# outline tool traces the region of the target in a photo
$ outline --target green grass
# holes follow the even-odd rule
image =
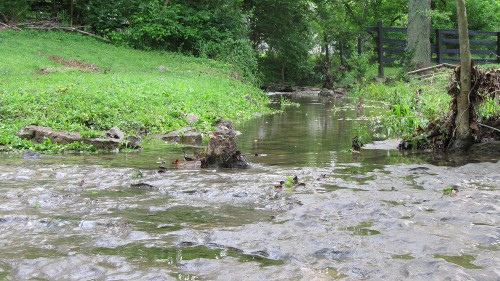
[[[91,38],[69,33],[26,31],[16,32],[8,30],[0,32],[0,118],[0,144],[16,148],[34,148],[33,144],[15,137],[15,132],[26,125],[32,124],[67,130],[77,130],[84,136],[101,136],[103,131],[117,125],[128,135],[136,135],[138,130],[147,130],[151,133],[163,133],[189,125],[183,114],[193,113],[200,117],[191,125],[202,131],[210,130],[217,119],[226,118],[236,121],[248,120],[257,114],[269,112],[267,96],[258,89],[234,79],[230,66],[211,60],[193,58],[171,53],[148,52],[129,49],[99,42]],[[97,66],[97,71],[72,67],[50,59],[49,56],[57,56],[67,60],[76,60]]]
[[[407,138],[413,135],[418,128],[423,128],[429,123],[443,118],[449,114],[451,98],[447,93],[447,88],[452,74],[452,70],[442,70],[430,77],[418,79],[417,76],[403,77],[401,68],[386,68],[386,79],[366,84],[355,86],[352,92],[353,96],[360,96],[366,99],[380,101],[387,103],[387,113],[381,117],[381,124],[373,124],[371,125],[383,127],[383,134],[387,137],[398,137]],[[487,99],[477,107],[479,120],[494,116],[500,116],[499,97],[495,99]],[[482,65],[481,68],[498,68],[500,65]]]

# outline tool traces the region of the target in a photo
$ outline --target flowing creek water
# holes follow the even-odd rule
[[[143,152],[102,155],[44,155],[35,159],[26,159],[20,154],[0,154],[0,280],[500,280],[500,205],[500,159],[456,159],[430,154],[402,156],[391,142],[379,142],[358,153],[348,151],[359,124],[377,116],[385,107],[366,105],[361,111],[347,101],[324,99],[309,95],[291,97],[302,106],[289,108],[283,113],[261,117],[236,127],[243,133],[238,138],[238,146],[253,166],[249,170],[204,170],[189,165],[173,168],[170,162],[181,157],[183,148],[190,153],[203,148],[184,148],[150,140]],[[304,184],[276,188],[279,182],[294,175]],[[460,191],[455,196],[443,195],[442,189],[454,186]],[[158,166],[167,166],[167,171],[159,173]]]

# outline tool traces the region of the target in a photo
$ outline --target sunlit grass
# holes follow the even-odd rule
[[[213,60],[199,59],[168,53],[138,51],[102,43],[90,38],[68,33],[24,31],[20,32],[2,31],[0,35],[0,125],[0,145],[8,145],[16,147],[29,147],[30,144],[15,137],[15,132],[25,125],[32,124],[67,130],[78,130],[85,136],[100,136],[104,130],[117,126],[130,135],[136,135],[138,130],[146,130],[152,133],[162,133],[185,126],[193,126],[203,131],[210,130],[216,120],[226,118],[236,121],[248,120],[258,113],[268,112],[266,95],[258,89],[232,78],[231,67]],[[66,60],[77,60],[82,63],[94,65],[98,70],[68,66],[49,58],[55,55]],[[190,113],[195,114],[199,117],[192,125],[183,116]]]

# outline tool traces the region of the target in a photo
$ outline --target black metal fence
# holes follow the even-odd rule
[[[401,28],[383,27],[380,21],[376,27],[370,27],[365,30],[374,36],[377,56],[377,60],[379,65],[379,76],[384,76],[384,64],[402,60],[405,56],[407,40],[406,39],[407,28]],[[469,41],[471,49],[471,54],[474,62],[478,64],[493,63],[500,63],[500,32],[479,31],[469,30]],[[431,44],[432,61],[436,63],[456,63],[460,61],[459,56],[460,51],[459,46],[458,33],[458,29],[432,29]]]

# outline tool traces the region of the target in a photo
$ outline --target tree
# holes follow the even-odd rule
[[[466,14],[465,0],[456,0],[457,6],[457,17],[459,34],[460,56],[460,92],[457,97],[457,109],[455,118],[456,134],[456,141],[455,141],[452,149],[458,151],[467,149],[473,142],[473,140],[470,121],[471,107],[469,99],[469,94],[471,90],[471,56],[469,42],[468,29],[467,12]]]
[[[427,67],[431,65],[431,47],[430,43],[431,21],[431,17],[428,15],[431,8],[431,0],[409,0],[409,11],[407,35],[407,52],[412,55],[409,61],[410,67],[419,68]]]
[[[22,20],[26,16],[29,5],[29,0],[6,0],[0,2],[0,23],[3,22],[8,24],[12,22],[15,23]]]
[[[311,63],[309,59],[309,52],[312,46],[312,35],[309,24],[310,16],[310,5],[309,1],[303,0],[253,0],[245,2],[245,6],[253,15],[250,22],[251,30],[250,36],[255,48],[260,54],[260,66],[262,71],[267,79],[273,81],[279,81],[283,83],[296,83],[308,76],[312,69]]]

